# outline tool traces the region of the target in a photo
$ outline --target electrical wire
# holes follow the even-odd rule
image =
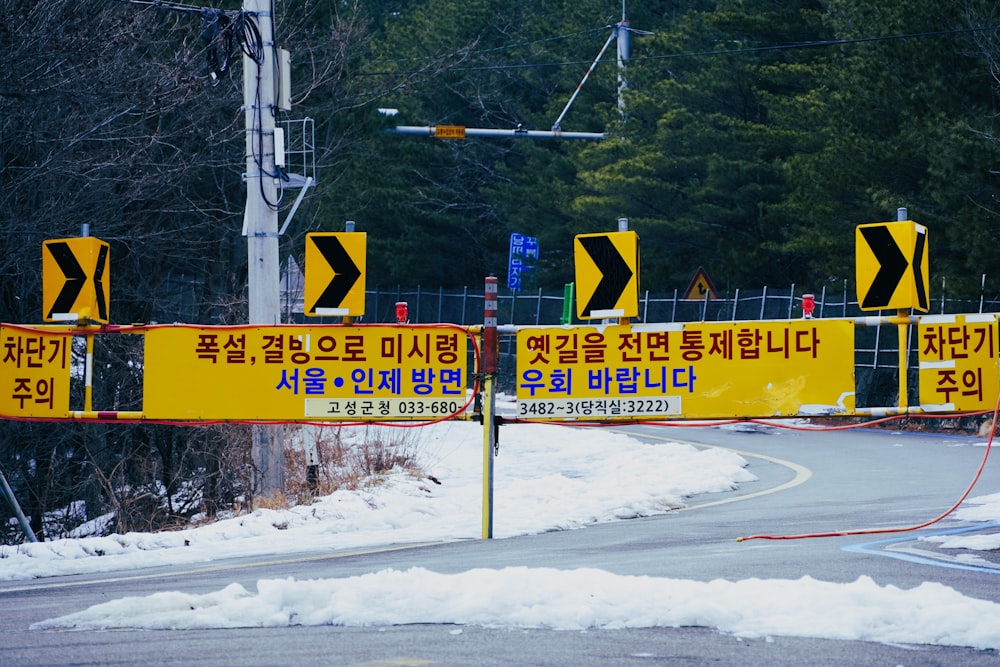
[[[257,180],[261,198],[269,209],[278,210],[284,197],[284,182],[289,180],[288,176],[277,164],[272,172],[265,168],[264,128],[260,69],[264,66],[266,59],[265,48],[272,48],[276,56],[277,48],[273,42],[269,45],[264,43],[256,13],[240,10],[228,11],[155,1],[131,0],[117,0],[131,4],[154,6],[173,11],[198,12],[201,19],[201,37],[207,44],[206,50],[210,77],[216,85],[222,75],[229,71],[236,46],[257,68],[256,83],[248,132],[253,133],[248,143],[251,160],[256,169],[256,174],[248,174],[248,178]],[[270,197],[264,185],[264,178],[274,178],[277,182],[278,195],[275,200]],[[271,0],[267,19],[273,22],[275,13],[273,0]],[[266,110],[274,116],[275,108]],[[272,61],[277,67],[277,57]]]
[[[581,36],[588,36],[602,33],[615,26],[611,24],[596,28],[586,29],[571,33],[533,40],[509,44],[475,51],[475,55],[480,55],[505,51],[518,48],[559,41]],[[373,60],[371,64],[391,64],[418,61],[427,61],[430,57],[422,56],[420,57],[394,58],[378,58]],[[439,54],[433,58],[438,59],[458,55],[461,51],[444,54]]]
[[[259,66],[264,63],[264,45],[259,27],[254,16],[247,12],[239,11],[234,21],[236,33],[242,52]]]
[[[998,396],[997,404],[993,411],[990,434],[981,462],[969,485],[959,499],[948,509],[936,517],[921,523],[909,526],[890,528],[874,528],[787,535],[777,535],[761,534],[739,537],[735,541],[740,542],[752,540],[789,540],[860,535],[870,535],[909,532],[924,528],[939,522],[954,512],[968,497],[977,483],[986,465],[991,450],[1000,411],[1000,396]]]
[[[985,26],[979,27],[889,35],[802,42],[727,50],[714,50],[642,57],[629,60],[657,60],[726,55],[739,55],[775,51],[783,51],[870,43],[939,37],[999,30],[999,26]]]
[[[197,6],[173,2],[165,2],[162,0],[116,0],[117,2],[125,4],[131,4],[141,6],[151,6],[171,11],[189,13],[201,13],[205,8]]]
[[[970,483],[957,501],[943,513],[929,520],[910,526],[886,528],[873,528],[785,535],[759,534],[737,537],[736,542],[743,542],[753,540],[789,540],[912,532],[929,526],[939,522],[954,512],[968,497],[978,482],[988,461],[1000,415],[1000,396],[999,394],[994,410],[950,416],[961,416],[965,417],[988,414],[992,414],[990,434],[983,457],[977,470]],[[673,428],[687,427],[692,428],[701,428],[737,424],[755,424],[791,430],[814,431],[833,431],[865,428],[874,425],[907,418],[941,419],[950,415],[913,415],[899,414],[848,425],[819,427],[797,425],[758,419],[741,419],[713,420],[709,422],[657,422],[647,421],[633,422],[640,425]],[[535,420],[529,419],[509,419],[510,423],[535,423],[579,427],[610,427],[621,426],[621,423],[609,423]]]
[[[932,38],[1000,30],[1000,26],[981,26],[979,27],[879,36],[788,43],[765,46],[734,49],[720,49],[669,54],[629,57],[629,63],[702,57],[735,56],[767,52],[782,51],[894,41]],[[495,71],[588,65],[590,61],[577,61],[523,63],[506,65],[458,66],[446,68],[448,72]],[[395,75],[399,72],[367,72],[362,76]],[[495,51],[503,47],[488,50]]]
[[[204,9],[201,13],[201,38],[207,43],[206,50],[209,68],[209,75],[212,79],[213,85],[217,85],[220,80],[219,76],[229,70],[233,45],[233,34],[230,28],[230,18],[221,12]]]
[[[265,152],[263,131],[264,123],[261,85],[263,81],[259,71],[265,65],[265,45],[256,17],[253,13],[244,11],[230,12],[211,10],[207,13],[219,27],[213,31],[216,41],[221,41],[224,45],[227,64],[231,54],[233,42],[238,44],[242,53],[256,66],[257,71],[251,115],[251,122],[248,130],[253,136],[248,142],[251,160],[258,174],[248,174],[248,178],[257,180],[260,195],[266,206],[272,210],[278,210],[283,199],[284,191],[281,183],[289,179],[278,166],[273,172],[266,169],[264,159]],[[276,201],[270,198],[264,184],[264,177],[277,179],[279,191]],[[273,1],[268,19],[273,21]],[[272,108],[266,111],[273,115],[276,111]],[[203,13],[203,23],[207,20]]]

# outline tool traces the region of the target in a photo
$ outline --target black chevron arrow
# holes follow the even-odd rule
[[[312,241],[335,273],[334,277],[316,301],[309,309],[309,313],[315,313],[316,308],[339,308],[350,291],[362,274],[342,244],[337,236],[310,236]]]
[[[915,287],[918,299],[918,308],[923,311],[929,310],[928,295],[924,285],[921,267],[926,241],[926,233],[918,233],[916,241],[913,256],[911,263],[915,281]]]
[[[95,289],[99,321],[108,321],[108,305],[105,299],[103,284],[103,276],[106,269],[108,254],[108,246],[101,245],[99,251],[93,278],[93,281]]]
[[[578,238],[582,246],[602,273],[602,277],[590,298],[586,306],[581,312],[586,313],[602,310],[612,310],[618,302],[625,288],[633,276],[633,271],[614,245],[610,236],[582,236]]]
[[[51,319],[54,313],[70,313],[86,282],[86,275],[69,246],[67,242],[53,242],[46,245],[63,274],[65,278],[65,282],[51,309],[47,315],[47,319]]]
[[[908,261],[896,243],[888,227],[884,226],[861,227],[861,232],[874,255],[880,264],[880,268],[863,300],[862,308],[875,309],[887,306],[890,301],[909,265]]]

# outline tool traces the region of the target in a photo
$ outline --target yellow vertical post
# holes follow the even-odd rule
[[[93,383],[93,365],[94,343],[94,334],[90,333],[86,335],[85,383],[84,411],[91,412],[93,409],[92,405]]]
[[[494,453],[496,447],[495,410],[495,396],[494,377],[490,374],[485,374],[483,381],[483,408],[482,412],[483,426],[483,498],[482,539],[491,539],[493,535],[493,501]]]
[[[897,309],[898,351],[899,381],[898,407],[904,409],[908,407],[907,377],[908,375],[907,361],[908,353],[908,347],[907,343],[909,323],[909,314],[908,309]]]

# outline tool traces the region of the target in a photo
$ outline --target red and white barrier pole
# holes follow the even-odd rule
[[[498,278],[490,275],[485,280],[484,321],[481,357],[482,389],[483,394],[482,409],[482,420],[484,437],[483,460],[483,502],[482,539],[492,539],[493,491],[493,460],[497,445],[497,437],[495,421],[495,387],[499,353],[497,323],[498,301]]]

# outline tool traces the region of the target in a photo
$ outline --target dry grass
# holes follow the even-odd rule
[[[276,493],[268,496],[255,496],[253,500],[253,505],[254,509],[269,509],[274,510],[283,509],[287,509],[290,505],[285,494]]]
[[[418,429],[370,425],[362,427],[331,426],[327,427],[301,427],[289,434],[289,439],[299,438],[307,448],[315,449],[317,465],[315,482],[311,487],[308,477],[307,454],[303,447],[285,447],[286,472],[286,490],[300,503],[308,503],[316,496],[328,495],[340,489],[353,490],[370,487],[381,483],[390,472],[401,469],[419,475],[416,457],[420,437]]]

